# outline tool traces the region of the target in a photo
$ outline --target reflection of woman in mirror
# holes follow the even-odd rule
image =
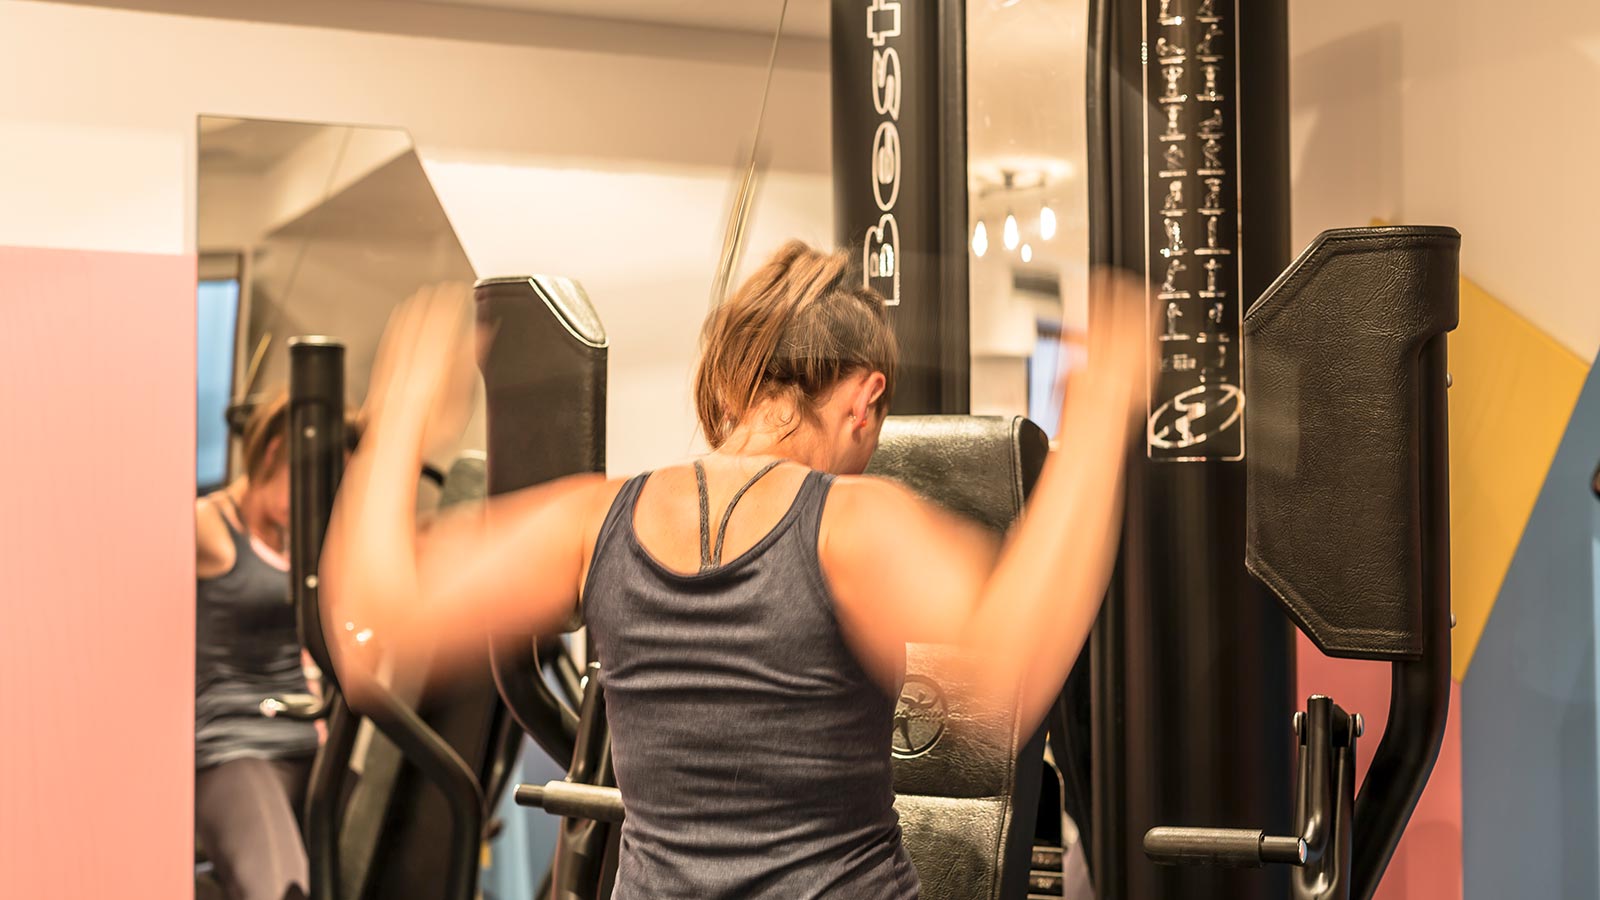
[[[289,479],[286,442],[287,396],[281,395],[256,407],[243,431],[244,476],[196,502],[196,826],[198,838],[230,900],[303,898],[309,873],[297,813],[318,743],[313,723],[263,717],[258,706],[266,697],[306,693],[308,682],[290,596],[288,573]]]
[[[616,777],[626,809],[615,900],[647,898],[915,897],[918,889],[893,806],[891,729],[909,641],[963,644],[985,663],[966,684],[1018,711],[1020,734],[1031,734],[1053,703],[1096,616],[1116,546],[1122,465],[1147,357],[1144,285],[1091,292],[1104,321],[1066,396],[1061,425],[1074,454],[1051,453],[1025,517],[1003,549],[989,533],[888,480],[861,476],[876,447],[893,389],[898,353],[883,301],[852,272],[847,258],[790,242],[709,316],[692,394],[711,453],[632,478],[577,476],[524,490],[416,527],[414,476],[430,426],[462,420],[471,382],[467,291],[427,291],[395,316],[373,369],[367,434],[345,475],[323,552],[322,587],[342,686],[356,708],[373,680],[374,653],[406,664],[424,651],[437,667],[483,655],[489,630],[533,631],[557,629],[579,604],[600,662]]]

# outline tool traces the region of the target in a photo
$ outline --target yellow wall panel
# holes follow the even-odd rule
[[[1460,682],[1466,672],[1586,376],[1587,363],[1470,281],[1461,281],[1460,326],[1449,338],[1449,361],[1454,383],[1450,393],[1452,573],[1454,611],[1458,619],[1453,641],[1455,679]]]

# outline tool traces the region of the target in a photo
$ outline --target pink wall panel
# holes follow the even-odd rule
[[[1462,896],[1462,826],[1459,684],[1452,696],[1446,735],[1432,776],[1374,900],[1459,900]],[[1363,777],[1382,733],[1388,710],[1389,668],[1387,663],[1332,659],[1323,655],[1301,634],[1298,649],[1298,679],[1300,700],[1316,692],[1330,696],[1348,711],[1362,713],[1368,726],[1358,748],[1358,778]]]
[[[0,587],[0,898],[182,898],[192,892],[194,356],[195,259],[187,257],[0,247]]]

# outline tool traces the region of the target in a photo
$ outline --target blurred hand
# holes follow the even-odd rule
[[[394,310],[376,354],[364,413],[371,429],[378,431],[398,422],[417,429],[424,459],[455,444],[471,415],[478,381],[472,333],[471,287],[460,283],[424,287]]]
[[[1060,421],[1063,436],[1098,423],[1126,426],[1143,419],[1147,383],[1156,359],[1148,316],[1149,292],[1143,281],[1114,270],[1100,270],[1091,276],[1089,295],[1089,324],[1087,340],[1081,344],[1063,340],[1062,358],[1071,358]]]

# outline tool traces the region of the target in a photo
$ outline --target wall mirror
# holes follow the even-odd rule
[[[289,592],[286,453],[265,450],[272,465],[254,467],[240,427],[287,390],[290,341],[299,336],[322,335],[344,344],[346,401],[354,410],[363,400],[376,347],[393,308],[422,285],[473,281],[475,275],[406,132],[396,129],[202,116],[198,133],[197,448],[196,779],[197,895],[201,897],[235,895],[254,879],[287,876],[256,871],[281,854],[261,854],[262,841],[299,842],[300,809],[323,724],[264,717],[259,706],[266,696],[316,693],[320,674],[302,650]],[[405,771],[394,746],[363,725],[351,763],[352,810],[362,792],[381,797]],[[472,422],[456,445],[435,450],[426,462],[442,473],[461,457],[481,453],[485,439],[480,390]],[[341,861],[349,864],[378,851],[347,836]],[[436,504],[437,486],[420,477],[419,504]]]

